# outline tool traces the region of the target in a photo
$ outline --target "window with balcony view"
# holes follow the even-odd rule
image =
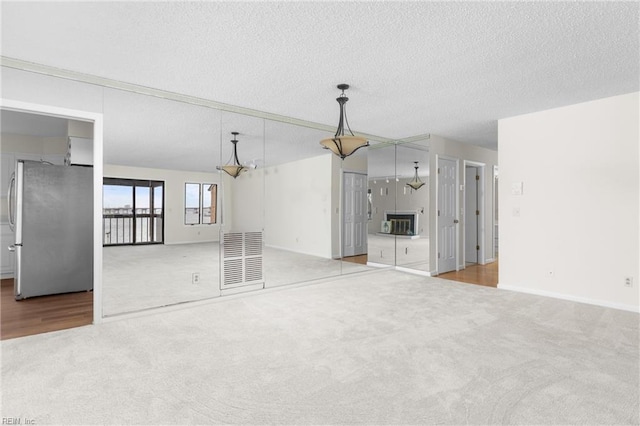
[[[160,181],[114,178],[103,178],[103,245],[122,245],[163,243],[164,207],[164,182]]]
[[[185,212],[184,221],[185,225],[214,224],[217,222],[217,184],[203,183],[185,183]]]

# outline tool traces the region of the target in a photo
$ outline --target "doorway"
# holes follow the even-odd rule
[[[80,168],[92,163],[93,170],[92,187],[93,211],[98,210],[102,203],[100,195],[102,186],[102,114],[10,100],[1,99],[3,140],[2,149],[3,181],[9,178],[11,166],[20,158],[47,162],[51,167],[79,164]],[[2,287],[2,321],[2,339],[24,336],[102,322],[101,295],[102,246],[100,236],[100,217],[93,214],[90,221],[92,228],[92,283],[93,291],[89,291],[39,296],[16,301],[14,297],[14,278],[9,278],[16,275],[15,258],[8,259],[3,250]],[[72,143],[86,137],[84,131],[91,133],[92,143],[92,152],[87,153]],[[57,135],[50,135],[51,125],[57,125],[66,132]],[[3,240],[13,240],[13,233],[7,236],[3,225]],[[35,145],[50,144],[34,152]],[[2,203],[5,210],[10,202],[5,198]],[[48,153],[34,158],[33,152]],[[8,264],[11,270],[4,270]],[[13,143],[5,143],[12,139],[13,134]],[[33,134],[34,130],[42,133]]]
[[[496,260],[498,259],[499,249],[499,210],[498,206],[499,204],[498,196],[499,180],[498,166],[494,166],[493,169],[493,230],[493,259]]]
[[[457,192],[458,160],[442,157],[438,157],[437,162],[438,166],[437,173],[437,231],[438,235],[437,242],[437,272],[440,274],[457,269],[458,250],[457,243],[458,238],[457,233],[457,226],[459,222],[457,215]]]
[[[484,196],[485,192],[484,181],[484,164],[465,161],[464,208],[463,210],[464,214],[463,224],[464,228],[464,255],[465,267],[474,264],[485,264],[484,235]]]
[[[343,249],[342,254],[343,258],[360,257],[367,254],[367,224],[368,220],[367,209],[367,174],[352,172],[344,172],[343,175],[344,212],[343,217]]]

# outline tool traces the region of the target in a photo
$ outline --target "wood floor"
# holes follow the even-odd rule
[[[364,255],[349,256],[343,257],[342,260],[344,261],[366,265],[367,263],[367,254],[362,254]]]
[[[82,292],[48,296],[35,297],[19,301],[15,300],[13,292],[13,279],[2,279],[0,286],[0,339],[3,340],[70,328],[91,324],[93,320],[93,292]]]
[[[438,275],[438,278],[486,286],[491,287],[497,287],[498,281],[498,262],[497,260],[493,262],[485,265],[473,264],[460,271],[454,271]]]

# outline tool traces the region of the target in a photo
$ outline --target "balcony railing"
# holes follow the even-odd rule
[[[158,242],[162,242],[162,209],[154,209],[153,213],[147,208],[136,209],[135,215],[132,209],[121,208],[117,209],[103,209],[103,245],[113,245],[147,243]]]

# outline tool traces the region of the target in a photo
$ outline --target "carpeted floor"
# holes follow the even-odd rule
[[[2,417],[32,420],[37,424],[514,424],[639,424],[639,315],[633,313],[390,271],[380,271],[304,286],[216,299],[213,304],[40,335],[2,341]]]

